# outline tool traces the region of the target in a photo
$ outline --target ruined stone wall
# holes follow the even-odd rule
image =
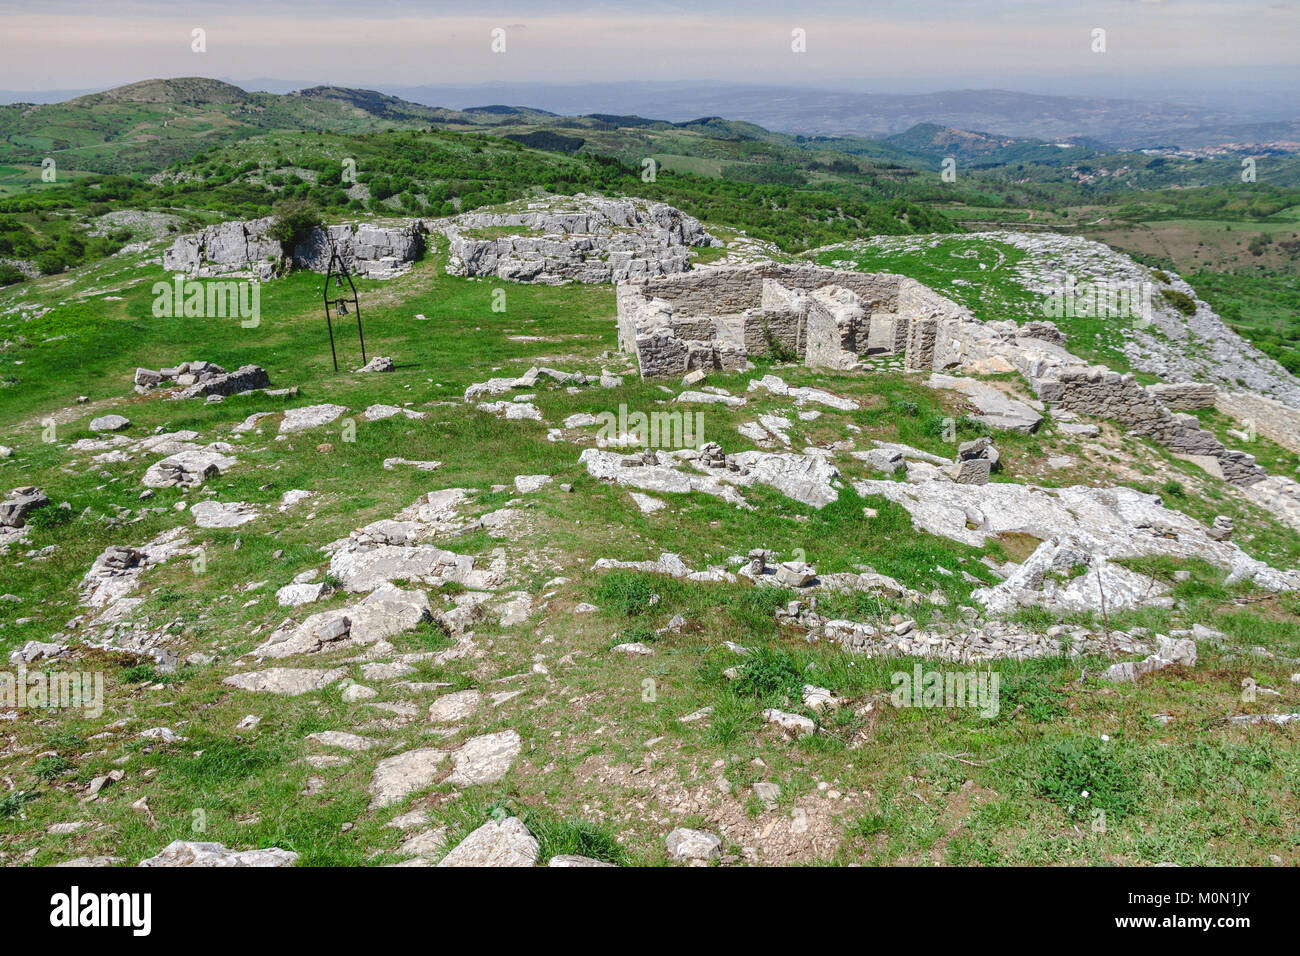
[[[786,311],[763,309],[747,310],[743,317],[743,344],[747,355],[769,355],[771,341],[777,341],[782,348],[801,359],[805,357],[807,340],[805,332],[806,312]]]
[[[890,351],[896,354],[905,354],[910,331],[910,326],[903,316],[895,315],[888,317],[890,327],[889,331],[890,341]],[[873,324],[877,317],[873,315]]]
[[[909,370],[919,371],[947,367],[935,361],[936,345],[941,323],[935,318],[923,316],[900,316],[900,324],[905,328],[907,336],[905,351],[905,367]]]
[[[1066,338],[1051,322],[978,321],[963,307],[909,278],[853,273],[815,266],[766,263],[746,267],[714,269],[621,285],[618,290],[620,346],[637,350],[643,376],[674,375],[699,367],[742,368],[746,355],[766,353],[769,336],[787,343],[793,334],[809,365],[848,368],[866,348],[874,322],[893,323],[884,334],[905,351],[908,370],[935,372],[962,365],[989,373],[1019,371],[1041,399],[1069,410],[1111,420],[1182,455],[1212,457],[1228,482],[1249,486],[1267,477],[1251,455],[1227,448],[1193,416],[1173,410],[1180,407],[1199,408],[1214,400],[1214,388],[1187,382],[1144,389],[1131,374],[1123,375],[1100,366],[1092,367],[1066,349]],[[1277,411],[1249,396],[1228,406],[1259,418],[1256,428],[1297,435],[1300,414],[1280,405]]]
[[[1198,409],[1214,407],[1218,389],[1211,383],[1179,382],[1177,383],[1162,383],[1148,386],[1147,390],[1154,395],[1168,408],[1175,411],[1193,411]]]
[[[1215,407],[1221,412],[1235,419],[1245,428],[1253,427],[1255,432],[1300,455],[1300,410],[1263,396],[1246,393],[1219,391],[1216,396]]]
[[[846,272],[816,265],[764,262],[748,266],[703,268],[683,274],[633,280],[620,284],[617,292],[620,348],[638,351],[643,377],[652,374],[647,369],[675,368],[671,362],[678,360],[688,363],[682,368],[705,366],[738,367],[748,355],[767,355],[774,341],[801,358],[807,358],[809,292],[834,285],[855,298],[856,319],[842,336],[837,323],[828,324],[826,333],[838,343],[833,349],[838,360],[845,344],[853,351],[865,349],[869,314],[892,310],[901,276]],[[663,347],[668,339],[648,335],[654,328],[668,328],[683,342],[684,349],[671,348],[671,356],[646,356],[642,349]],[[897,335],[890,335],[888,341],[897,343]]]
[[[894,311],[901,315],[918,316],[941,319],[971,319],[971,313],[963,307],[914,279],[898,276],[897,281],[897,294],[892,308],[885,311]]]
[[[1148,437],[1173,451],[1186,455],[1211,457],[1217,460],[1227,481],[1238,484],[1250,484],[1263,479],[1267,475],[1249,454],[1227,449],[1211,432],[1201,427],[1195,416],[1171,411],[1152,393],[1138,384],[1132,373],[1122,374],[1100,366],[1059,370],[1056,378],[1040,380],[1037,390],[1040,399],[1058,404],[1062,408],[1116,421],[1134,433]]]
[[[1182,455],[1214,458],[1227,481],[1242,485],[1260,481],[1266,474],[1249,454],[1226,448],[1211,432],[1203,428],[1195,416],[1174,411],[1165,402],[1163,393],[1176,401],[1200,402],[1211,387],[1188,383],[1144,389],[1131,374],[1123,375],[1100,366],[1091,366],[1065,348],[1065,337],[1051,322],[1032,322],[1020,327],[1014,321],[982,322],[940,309],[930,313],[939,317],[913,317],[910,321],[907,357],[909,370],[942,370],[958,366],[973,367],[985,372],[1020,371],[1041,400],[1057,404],[1064,409],[1109,419]]]
[[[856,294],[841,285],[819,288],[810,294],[806,333],[807,337],[806,362],[809,366],[837,369],[849,368],[856,362],[860,351],[865,351],[869,318]]]
[[[660,298],[672,304],[675,311],[700,314],[737,313],[753,307],[762,307],[764,279],[772,280],[790,290],[810,290],[829,285],[838,285],[849,289],[858,295],[866,311],[893,311],[900,281],[911,281],[895,275],[855,273],[815,265],[765,262],[742,267],[701,267],[684,274],[637,280],[630,283],[641,287],[643,295]]]

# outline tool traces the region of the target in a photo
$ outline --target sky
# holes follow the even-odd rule
[[[185,2],[181,0],[47,0],[38,4],[0,0],[0,90],[57,90],[104,88],[153,77],[206,76],[245,82],[268,77],[352,86],[550,82],[705,80],[899,92],[973,88],[1116,94],[1174,90],[1300,91],[1300,2],[1282,0],[805,0],[796,4],[766,0],[583,2],[464,0],[460,3],[359,0]],[[504,52],[492,52],[493,30],[504,30]],[[192,50],[194,30],[205,31],[206,51]],[[805,31],[805,52],[793,51],[795,30]],[[1096,52],[1095,30],[1105,30],[1105,52]]]

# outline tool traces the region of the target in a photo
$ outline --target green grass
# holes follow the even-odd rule
[[[949,603],[911,607],[865,595],[818,595],[818,613],[886,624],[894,614],[955,622],[972,589],[995,579],[980,557],[1009,558],[1015,541],[973,548],[917,531],[904,508],[851,491],[860,463],[840,457],[846,483],[836,503],[815,511],[759,486],[743,491],[754,512],[702,495],[664,495],[668,510],[642,515],[623,490],[589,478],[572,443],[547,441],[547,424],[497,419],[459,401],[467,384],[540,366],[618,373],[611,289],[506,284],[506,312],[491,310],[494,284],[446,276],[437,252],[398,280],[360,283],[368,353],[393,355],[398,370],[374,377],[333,371],[318,308],[320,276],[296,275],[264,285],[262,324],[152,318],[149,287],[161,271],[126,259],[0,293],[0,433],[17,454],[0,464],[7,485],[38,484],[71,518],[41,519],[28,541],[0,559],[5,588],[23,603],[0,602],[0,651],[75,631],[81,576],[108,544],[138,545],[178,526],[206,551],[205,571],[178,557],[144,572],[134,612],[182,654],[210,654],[168,675],[132,656],[83,651],[73,660],[105,675],[105,712],[38,711],[5,725],[14,742],[0,763],[13,788],[0,797],[0,853],[38,865],[100,853],[134,864],[177,838],[295,849],[310,866],[396,863],[403,835],[386,823],[417,807],[454,842],[499,812],[521,815],[539,841],[541,861],[569,852],[627,865],[664,863],[663,837],[676,826],[727,827],[728,853],[786,840],[768,862],[902,864],[1260,864],[1273,852],[1292,861],[1299,816],[1294,729],[1224,726],[1222,717],[1290,704],[1239,699],[1243,676],[1288,693],[1293,665],[1241,653],[1254,645],[1297,657],[1296,600],[1226,587],[1221,569],[1165,562],[1134,565],[1172,584],[1176,607],[1112,620],[1167,631],[1207,622],[1228,634],[1226,650],[1204,641],[1198,667],[1163,671],[1131,686],[1098,681],[1106,661],[1070,658],[994,662],[1004,695],[994,720],[966,708],[893,708],[890,677],[915,661],[854,656],[775,620],[794,591],[590,569],[598,557],[643,561],[672,550],[697,569],[764,546],[783,559],[801,554],[823,572],[872,569]],[[238,693],[220,682],[285,618],[352,603],[342,592],[291,613],[271,596],[301,571],[326,571],[321,545],[402,509],[426,491],[473,488],[466,518],[509,505],[523,511],[526,527],[504,538],[476,529],[434,543],[485,563],[501,553],[536,606],[528,623],[501,628],[492,614],[476,624],[474,653],[419,660],[410,680],[522,694],[482,710],[446,739],[331,689],[294,698]],[[130,437],[188,428],[215,442],[249,414],[325,402],[348,405],[356,441],[344,441],[343,422],[275,442],[276,418],[234,443],[239,465],[209,482],[219,501],[249,501],[267,514],[238,530],[200,530],[174,505],[202,498],[167,488],[141,502],[139,477],[153,456],[99,463],[69,449],[108,408],[131,418]],[[941,422],[956,420],[958,441],[976,434],[959,399],[899,374],[846,375],[764,364],[760,369],[859,400],[860,410],[791,423],[794,448],[843,438],[896,440],[950,455]],[[458,790],[437,782],[398,807],[369,811],[368,784],[377,761],[415,747],[447,747],[507,727],[521,734],[522,754],[500,783]],[[133,368],[203,358],[230,367],[255,361],[298,397],[235,396],[215,405],[132,394]],[[632,374],[619,389],[531,388],[550,426],[577,412],[656,408],[669,397]],[[1184,490],[1166,500],[1191,512],[1226,513],[1189,467],[1135,441],[1130,460]],[[731,452],[748,447],[734,426],[789,404],[758,391],[745,409],[707,408],[705,434]],[[1004,481],[1023,477],[1060,446],[1047,430],[1036,436],[999,435]],[[303,762],[326,752],[305,739],[321,729],[378,736],[383,744],[334,767]],[[348,666],[349,676],[423,712],[433,697],[365,679],[352,650],[285,664]],[[430,624],[391,639],[396,653],[442,652],[459,646],[446,629]],[[788,742],[762,722],[767,706],[803,713],[819,725],[816,737]],[[359,413],[371,403],[409,403],[427,418],[366,422]],[[842,705],[818,714],[802,707],[803,683],[830,688]],[[382,469],[394,456],[444,461],[437,473]],[[752,785],[762,779],[782,786],[776,810],[754,805]],[[783,824],[797,808],[811,817],[818,840],[800,840]],[[546,473],[556,479],[540,492],[515,495],[513,476]],[[281,515],[272,507],[292,488],[313,489],[316,497]],[[82,804],[90,780],[119,768],[125,775]],[[742,393],[753,373],[717,374],[708,381]],[[655,654],[636,658],[608,651],[622,641],[643,641]],[[138,735],[162,725],[188,739],[168,745]],[[338,344],[349,369],[361,363],[356,343],[345,333]],[[50,825],[80,819],[96,825],[71,834],[49,834]],[[450,586],[428,594],[439,609],[465,591]],[[1089,806],[1107,810],[1105,833],[1092,832]],[[262,718],[254,731],[234,729],[248,713]],[[1087,805],[1071,801],[1073,789],[1099,795]],[[922,666],[948,672],[971,667],[930,661]],[[711,716],[684,724],[680,718],[709,706]],[[597,605],[593,614],[568,613],[580,601]]]

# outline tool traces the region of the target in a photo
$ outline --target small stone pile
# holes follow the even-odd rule
[[[779,586],[794,588],[804,588],[813,585],[817,578],[817,572],[815,567],[803,561],[791,560],[769,566],[768,561],[772,556],[768,550],[759,548],[748,551],[746,568],[741,573],[756,583],[773,583]]]
[[[988,484],[992,470],[998,461],[999,455],[990,438],[982,437],[972,441],[963,443],[959,446],[956,461],[947,472],[954,482],[962,484]]]
[[[241,367],[233,372],[228,372],[220,366],[206,361],[183,362],[174,367],[166,367],[156,370],[137,368],[134,377],[135,391],[139,394],[144,394],[165,384],[183,387],[177,398],[189,398],[201,395],[214,395],[227,396],[250,390],[267,387],[270,383],[268,373],[259,366],[250,364]]]
[[[27,515],[36,510],[50,505],[50,500],[46,494],[33,486],[24,486],[13,489],[8,499],[0,502],[0,527],[21,528],[25,525]]]
[[[180,456],[172,456],[156,464],[157,480],[152,486],[159,487],[167,487],[172,486],[189,489],[201,485],[208,479],[221,473],[216,462],[210,460]]]

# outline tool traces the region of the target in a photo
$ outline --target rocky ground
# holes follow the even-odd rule
[[[908,375],[892,357],[846,373],[775,363],[680,381],[643,381],[615,346],[611,287],[520,284],[447,275],[447,247],[435,239],[427,256],[391,279],[360,281],[369,358],[342,337],[343,371],[334,374],[318,310],[319,278],[303,272],[265,283],[258,328],[220,319],[153,320],[148,289],[162,274],[147,250],[0,297],[0,476],[13,492],[0,506],[0,644],[11,671],[101,674],[103,708],[0,705],[0,853],[6,865],[373,865],[1295,863],[1295,712],[1300,710],[1300,531],[1250,494],[1118,427],[1041,404],[1016,374]],[[998,677],[998,693],[982,700],[898,700],[900,681],[927,674]],[[1209,409],[1201,423],[1284,479],[1299,463],[1294,452]],[[635,412],[668,428],[699,424],[690,447],[653,447]],[[727,254],[758,254],[734,237]]]
[[[1230,329],[1178,274],[1150,269],[1107,245],[1078,236],[1001,231],[972,233],[956,237],[912,236],[879,238],[812,251],[810,258],[859,265],[859,251],[870,254],[870,268],[891,272],[891,262],[906,273],[909,261],[926,263],[926,274],[915,276],[974,309],[983,320],[1011,318],[1021,321],[1051,318],[1069,334],[1074,345],[1113,353],[1133,369],[1169,382],[1189,380],[1212,383],[1229,390],[1245,390],[1300,407],[1300,382]],[[1151,306],[1150,315],[1081,315],[1077,317],[1045,316],[1041,307],[1053,293],[1066,287],[1067,280],[1082,286],[1100,282],[1115,287],[1149,287]],[[1195,310],[1189,315],[1177,310],[1162,292],[1188,295]]]

